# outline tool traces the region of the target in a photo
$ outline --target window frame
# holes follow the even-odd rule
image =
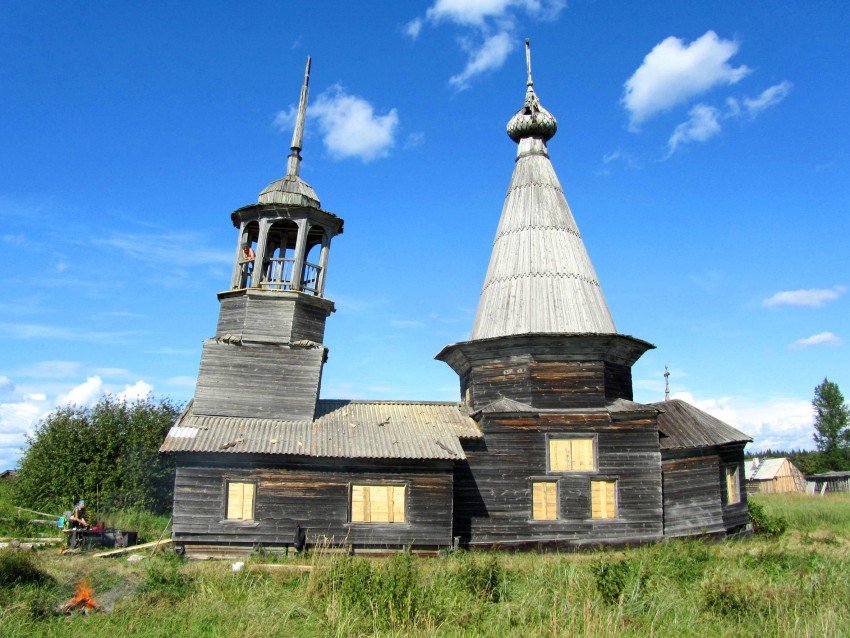
[[[723,476],[725,496],[725,505],[736,505],[742,502],[740,476],[740,469],[738,464],[728,464],[723,466]],[[730,477],[734,484],[734,491],[730,489]]]
[[[348,492],[348,519],[347,523],[350,525],[385,525],[400,526],[409,524],[408,499],[409,486],[407,482],[350,482]],[[354,493],[356,488],[392,488],[396,489],[401,488],[401,493],[403,497],[403,521],[366,521],[354,520]],[[370,506],[370,514],[369,518],[371,519],[371,503]],[[393,497],[393,504],[395,504],[395,497]],[[393,507],[392,512],[395,511]]]
[[[596,434],[584,433],[571,435],[555,435],[547,434],[546,441],[546,470],[548,474],[591,474],[598,473],[598,438]],[[553,456],[552,451],[553,443],[563,441],[590,441],[592,460],[592,469],[553,469]],[[571,449],[571,467],[573,457]]]
[[[599,477],[590,480],[590,519],[594,521],[611,521],[619,519],[619,479],[611,477]],[[613,484],[613,516],[594,516],[594,493],[594,484]],[[605,510],[607,514],[607,501]]]
[[[254,480],[246,480],[238,478],[224,478],[224,496],[223,500],[224,508],[222,522],[232,525],[254,525],[257,521],[256,517],[257,495],[257,482]],[[251,485],[251,518],[233,518],[229,517],[230,503],[230,486],[233,484],[238,484],[243,486],[243,504],[242,511],[244,515],[244,486]]]
[[[533,522],[546,522],[557,521],[561,519],[560,504],[560,487],[558,479],[547,478],[535,479],[531,479],[531,515],[529,520]],[[545,517],[539,518],[535,516],[536,507],[535,494],[535,487],[539,485],[550,485],[554,486],[554,506],[555,512],[552,518]],[[543,507],[545,512],[549,507],[549,503],[544,500]]]

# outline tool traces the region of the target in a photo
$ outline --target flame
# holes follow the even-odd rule
[[[82,579],[76,583],[76,594],[74,598],[65,605],[65,608],[70,610],[75,609],[96,609],[97,605],[93,596],[93,590],[86,579]]]

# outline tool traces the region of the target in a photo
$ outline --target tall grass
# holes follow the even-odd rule
[[[782,493],[778,494],[755,494],[748,498],[762,505],[769,514],[782,516],[788,523],[790,528],[805,532],[825,531],[844,536],[850,536],[850,493],[828,493],[823,496],[814,496],[798,493]]]
[[[484,552],[452,552],[439,559],[404,554],[379,559],[315,552],[309,556],[280,560],[312,565],[310,574],[280,569],[268,572],[251,571],[253,560],[238,574],[225,562],[193,562],[169,554],[140,562],[42,553],[35,556],[33,566],[50,577],[44,583],[24,582],[0,587],[0,635],[4,638],[55,636],[82,633],[88,638],[192,636],[265,638],[296,635],[305,637],[402,636],[422,637],[641,636],[850,636],[850,536],[843,512],[815,514],[838,531],[800,529],[785,499],[758,497],[768,511],[789,518],[789,531],[780,538],[756,537],[718,542],[673,541],[626,549],[563,554],[508,554]],[[72,596],[74,582],[84,576],[92,583],[97,601],[109,611],[84,618],[56,617],[51,611]],[[808,508],[847,508],[844,500],[813,499]],[[832,534],[830,542],[807,542],[808,535]]]

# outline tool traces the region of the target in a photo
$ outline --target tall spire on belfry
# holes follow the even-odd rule
[[[524,105],[507,124],[508,135],[519,145],[516,164],[503,208],[471,336],[472,340],[533,333],[616,334],[616,329],[582,239],[548,155],[547,142],[557,133],[557,120],[541,104],[534,90],[531,69],[530,42],[526,40],[527,85]]]
[[[287,160],[286,175],[282,178],[273,182],[260,193],[259,204],[280,204],[320,208],[320,203],[314,190],[300,178],[301,151],[303,147],[303,138],[307,106],[309,78],[312,58],[308,55],[295,126],[293,132],[291,147],[291,152]]]
[[[301,158],[300,151],[302,150],[304,126],[308,95],[308,89],[311,61],[311,57],[308,56],[306,64],[305,74],[300,96],[298,111],[291,144],[291,153],[288,157],[286,176],[295,177],[299,175]]]

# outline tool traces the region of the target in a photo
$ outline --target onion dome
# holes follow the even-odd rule
[[[546,141],[552,138],[557,130],[557,122],[554,116],[542,106],[533,89],[530,79],[524,106],[510,119],[507,125],[507,133],[517,144],[522,138],[531,137],[538,137]]]
[[[527,80],[527,91],[524,105],[510,120],[507,125],[507,133],[517,143],[523,138],[532,137],[541,138],[545,142],[552,138],[557,130],[557,122],[554,116],[542,106],[534,91],[531,71],[530,48],[528,38],[526,44]]]

